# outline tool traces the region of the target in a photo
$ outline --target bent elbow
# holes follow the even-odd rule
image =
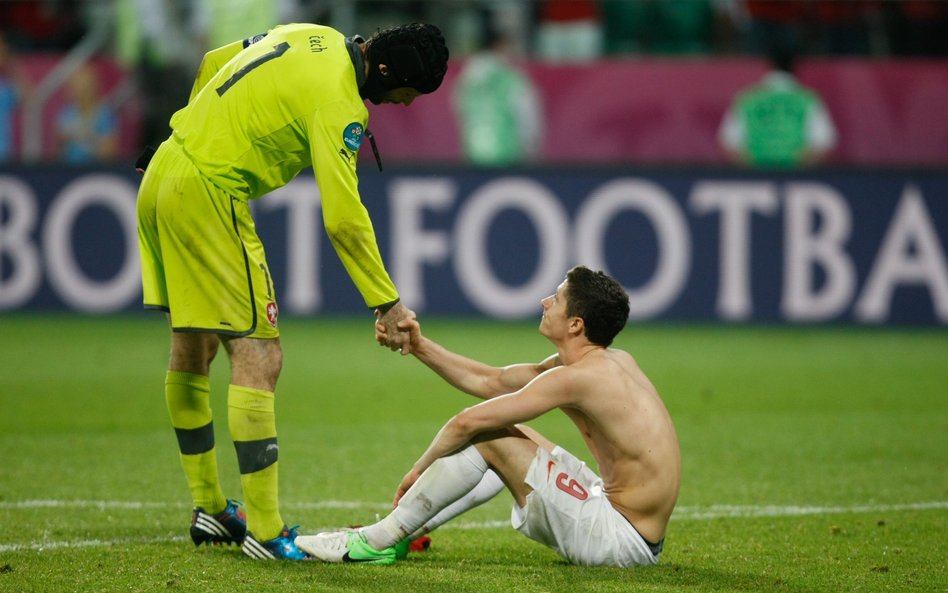
[[[474,436],[482,429],[473,412],[473,408],[466,408],[461,412],[454,416],[449,422],[449,426],[450,430],[460,436],[469,438]]]

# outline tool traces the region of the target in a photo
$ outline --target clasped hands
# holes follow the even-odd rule
[[[393,351],[400,351],[403,356],[411,353],[411,337],[410,328],[416,317],[415,313],[400,302],[390,308],[383,314],[378,309],[374,312],[376,317],[375,330],[375,338],[380,345],[389,347]]]

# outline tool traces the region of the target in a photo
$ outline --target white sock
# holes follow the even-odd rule
[[[387,516],[380,521],[364,528],[363,533],[368,544],[379,551],[394,545],[412,534],[443,509],[469,492],[479,484],[488,467],[486,462],[474,446],[469,446],[456,454],[438,459],[426,470],[400,500],[398,506]]]
[[[493,470],[488,470],[478,484],[464,496],[446,507],[411,535],[413,539],[433,531],[457,516],[490,500],[505,488],[505,484]]]

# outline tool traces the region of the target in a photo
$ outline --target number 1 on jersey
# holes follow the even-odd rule
[[[235,72],[229,79],[216,89],[217,94],[221,96],[237,82],[252,70],[269,61],[283,55],[290,47],[289,42],[283,42],[273,47],[273,50],[260,56]]]

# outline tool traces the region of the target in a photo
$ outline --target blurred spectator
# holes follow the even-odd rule
[[[111,159],[116,156],[118,135],[117,117],[113,110],[102,102],[97,74],[93,66],[87,63],[80,67],[69,80],[66,88],[67,100],[58,113],[56,121],[56,133],[58,156],[64,161],[70,163],[84,163]]]
[[[6,161],[15,158],[16,154],[14,143],[15,139],[14,133],[16,109],[23,99],[29,88],[27,79],[15,62],[13,51],[2,33],[0,33],[0,161]]]
[[[553,62],[582,61],[591,61],[601,56],[603,49],[603,32],[602,17],[598,2],[591,0],[537,0],[538,15],[536,37],[536,54],[540,59]]]
[[[739,93],[733,101],[719,129],[719,142],[734,162],[758,167],[798,167],[821,162],[835,146],[837,136],[834,124],[821,99],[814,91],[799,84],[793,74],[793,62],[795,54],[785,47],[779,46],[770,53],[772,68],[759,83]]]
[[[189,7],[181,0],[115,0],[115,54],[120,64],[136,79],[143,103],[142,140],[143,145],[158,146],[170,133],[169,122],[172,114],[187,103],[196,70],[203,54],[189,34],[186,24],[190,18]]]
[[[702,54],[712,51],[715,28],[715,11],[710,0],[605,0],[602,4],[606,53],[610,54],[633,53],[644,53],[669,55],[680,54]]]
[[[459,75],[454,91],[454,106],[461,132],[462,152],[471,164],[488,166],[505,166],[533,160],[541,144],[543,114],[540,100],[529,75],[521,71],[513,62],[513,40],[506,34],[488,30],[484,50],[468,59]]]

